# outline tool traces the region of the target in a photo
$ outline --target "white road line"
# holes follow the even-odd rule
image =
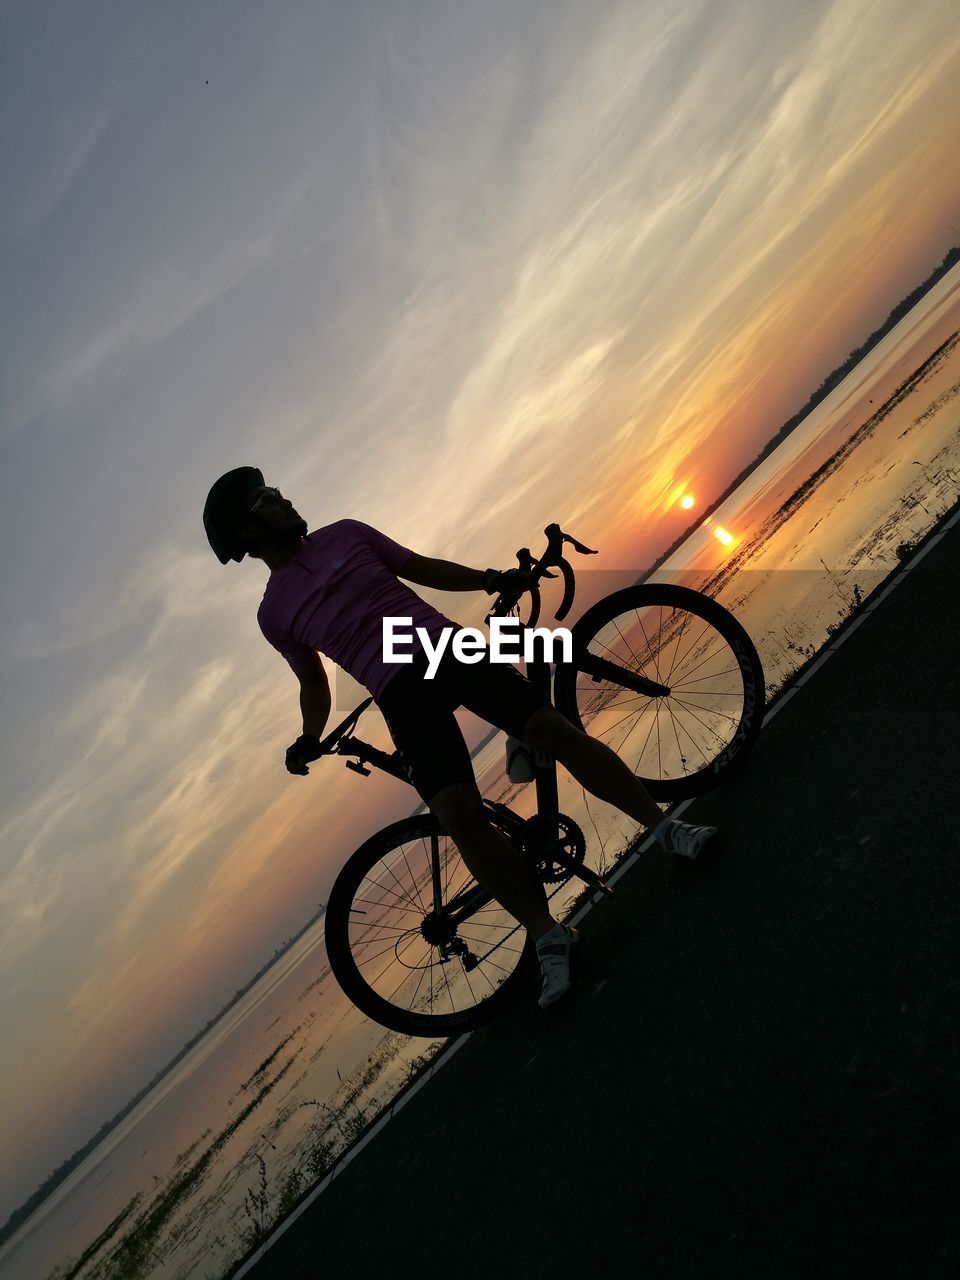
[[[234,1280],[244,1277],[306,1210],[407,1103],[463,1047],[473,1032],[460,1037],[451,1044],[397,1102],[388,1107],[363,1137],[340,1158],[333,1168],[297,1207],[278,1226],[256,1252],[247,1259],[234,1275]],[[949,529],[960,521],[959,510],[928,543],[898,571],[890,582],[849,627],[823,651],[818,659],[784,696],[764,714],[764,728],[837,650],[845,640],[907,576]],[[653,843],[652,834],[606,878],[606,883],[612,887]],[[569,919],[570,924],[578,924],[605,895],[598,893],[580,907]],[[681,803],[671,811],[671,816],[678,817],[695,801],[695,797]]]

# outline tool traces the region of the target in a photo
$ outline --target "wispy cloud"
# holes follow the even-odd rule
[[[0,231],[22,234],[35,224],[50,216],[67,196],[72,186],[93,156],[116,114],[120,99],[119,91],[114,91],[103,101],[96,104],[88,111],[73,115],[68,119],[69,133],[64,139],[64,150],[54,163],[41,167],[30,184],[18,188],[15,200],[5,207],[9,221],[0,221]]]
[[[312,169],[295,180],[287,191],[279,195],[270,217],[246,237],[226,236],[213,253],[192,261],[143,264],[126,283],[122,296],[103,325],[73,331],[68,342],[54,355],[41,382],[29,385],[7,406],[3,438],[8,441],[35,418],[68,411],[78,396],[129,371],[131,363],[155,348],[268,264],[288,261],[291,249],[282,243],[283,231],[319,180]],[[306,251],[298,247],[294,257]]]

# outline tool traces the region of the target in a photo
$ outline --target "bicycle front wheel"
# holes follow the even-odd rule
[[[557,665],[554,695],[557,707],[575,726],[608,743],[629,765],[657,801],[686,799],[714,786],[741,761],[759,733],[764,713],[764,675],[757,651],[742,625],[715,600],[683,586],[651,583],[634,586],[612,594],[593,605],[573,627],[573,663]]]
[[[325,939],[331,971],[357,1008],[382,1025],[409,1035],[437,1037],[460,1034],[493,1019],[519,994],[535,967],[535,947],[526,930],[477,884],[452,840],[430,813],[395,822],[366,841],[346,862],[332,888],[325,917]]]

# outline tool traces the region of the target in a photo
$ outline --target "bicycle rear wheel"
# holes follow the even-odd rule
[[[361,1011],[383,1026],[411,1035],[438,1037],[460,1034],[493,1019],[519,994],[535,967],[535,945],[521,925],[481,889],[464,864],[455,844],[430,813],[395,822],[366,841],[346,862],[332,888],[325,917],[325,940],[331,969],[346,994]]]
[[[573,627],[573,663],[558,665],[555,675],[555,701],[559,710],[579,728],[606,742],[625,760],[657,800],[687,799],[717,784],[727,772],[741,762],[760,731],[765,703],[763,670],[757,651],[742,625],[718,603],[694,590],[670,584],[642,584],[613,593],[592,606]]]

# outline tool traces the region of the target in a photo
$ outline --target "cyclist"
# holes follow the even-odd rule
[[[521,570],[481,570],[416,554],[365,523],[345,518],[311,532],[291,502],[254,467],[239,467],[220,477],[209,492],[202,517],[208,540],[222,564],[249,556],[263,561],[270,574],[257,617],[264,636],[287,661],[299,680],[302,733],[286,752],[286,769],[303,776],[317,753],[331,707],[330,691],[318,650],[366,686],[382,712],[412,785],[454,841],[471,874],[535,939],[542,972],[541,1007],[547,1008],[570,988],[572,951],[579,941],[579,931],[554,920],[526,874],[520,855],[486,817],[468,751],[453,712],[461,704],[492,724],[560,762],[586,790],[642,823],[668,851],[695,858],[715,830],[665,819],[644,786],[611,748],[575,728],[514,665],[490,662],[488,650],[476,664],[459,663],[448,645],[432,680],[423,679],[428,659],[421,646],[410,665],[382,662],[382,619],[387,616],[410,617],[433,641],[442,629],[457,626],[405,584],[449,591],[486,591],[489,595],[530,585],[531,578]]]

